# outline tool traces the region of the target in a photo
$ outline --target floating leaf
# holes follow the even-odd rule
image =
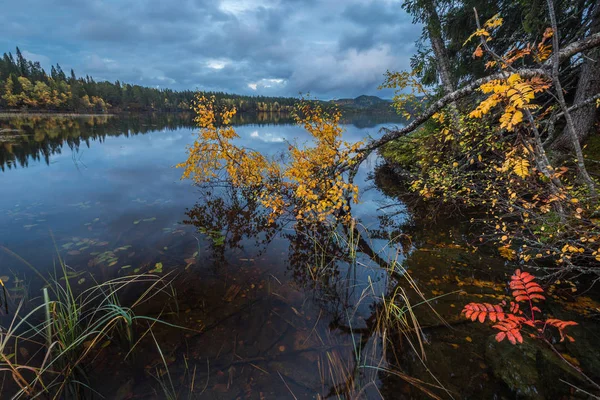
[[[163,271],[163,266],[162,262],[159,262],[155,264],[155,268],[149,272],[153,273],[162,273]]]
[[[125,245],[127,246],[122,246],[114,250],[115,252],[122,251],[126,250],[132,247],[131,245]]]

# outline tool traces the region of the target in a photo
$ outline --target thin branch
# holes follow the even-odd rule
[[[548,132],[549,132],[548,136],[542,145],[546,146],[552,142],[554,138],[555,129],[554,125],[559,119],[565,115],[563,111],[554,115],[547,121],[548,127]],[[568,108],[568,112],[573,112],[580,108],[584,107],[593,103],[600,99],[600,92],[582,102],[576,104]]]
[[[496,79],[507,79],[512,73],[503,71],[474,81],[453,92],[446,95],[429,106],[423,113],[419,115],[410,123],[401,129],[388,131],[380,138],[369,143],[359,150],[357,155],[358,161],[362,161],[373,151],[391,141],[406,135],[412,132],[446,106],[451,103],[470,95],[482,85]],[[579,53],[592,48],[600,46],[600,32],[586,38],[568,45],[558,52],[558,56],[559,60],[567,59]],[[514,72],[526,79],[538,76],[545,76],[550,77],[552,64],[548,59],[540,68],[529,68],[519,69]],[[347,165],[341,169],[347,170],[351,167]]]

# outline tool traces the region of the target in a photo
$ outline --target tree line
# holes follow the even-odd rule
[[[180,91],[152,88],[120,82],[96,81],[91,76],[77,77],[72,68],[69,74],[65,73],[59,64],[51,66],[49,75],[42,67],[40,63],[27,60],[17,46],[15,54],[5,52],[0,60],[0,110],[22,110],[91,113],[124,112],[128,111],[137,112],[159,111],[168,112],[189,111],[196,92],[189,90]],[[289,112],[297,100],[293,98],[237,95],[220,92],[205,92],[205,96],[214,96],[219,104],[235,107],[239,112],[263,113],[268,112]]]

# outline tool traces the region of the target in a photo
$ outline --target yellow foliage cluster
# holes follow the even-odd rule
[[[218,177],[218,172],[224,169],[235,186],[243,185],[250,187],[263,185],[269,175],[279,175],[279,170],[276,164],[268,160],[258,152],[244,149],[235,145],[231,142],[239,136],[229,124],[237,110],[233,109],[216,112],[213,98],[208,99],[202,95],[197,99],[194,109],[197,115],[195,121],[200,128],[198,138],[188,150],[188,159],[176,167],[185,169],[181,178],[191,178],[197,183],[204,183]]]
[[[519,146],[514,148],[506,154],[504,164],[499,168],[497,168],[498,171],[503,172],[512,172],[523,179],[530,175],[530,165],[529,158],[531,155],[529,150],[524,146]]]
[[[12,80],[8,79],[4,84],[2,97],[10,107],[15,107],[21,104],[33,107],[58,107],[70,100],[71,96],[70,86],[63,82],[58,82],[54,81],[50,78],[48,78],[50,85],[40,81],[33,83],[25,77],[18,77],[17,80],[22,89],[21,93],[17,94],[13,93],[14,89]]]
[[[478,29],[468,37],[466,41],[463,43],[463,47],[465,45],[473,39],[473,38],[478,37],[483,37],[487,39],[485,40],[491,40],[490,33],[485,29]]]
[[[483,99],[478,98],[469,115],[459,115],[460,126],[451,125],[443,111],[433,115],[429,125],[413,135],[411,142],[398,143],[397,148],[412,150],[412,157],[397,158],[406,166],[412,167],[416,175],[411,184],[410,188],[437,207],[446,205],[450,211],[455,207],[472,207],[485,213],[472,221],[485,225],[485,233],[478,239],[482,243],[495,242],[500,255],[510,261],[534,264],[551,260],[574,270],[584,269],[600,261],[600,218],[594,218],[600,211],[600,206],[576,180],[576,176],[565,166],[552,166],[540,152],[543,145],[539,137],[553,108],[546,105],[537,113],[530,112],[541,106],[535,103],[538,93],[548,91],[552,83],[544,74],[527,79],[515,72],[503,73],[504,78],[487,82],[479,87]],[[490,32],[502,22],[492,19],[470,37],[480,38],[474,57],[481,57],[486,51],[494,58],[486,64],[486,68],[496,68],[500,71],[518,71],[510,66],[518,59],[525,66],[545,61],[552,53],[552,47],[547,43],[554,33],[550,28],[545,31],[541,42],[534,44],[520,44],[503,55],[497,55],[487,43],[492,36]]]
[[[473,118],[480,118],[489,113],[496,105],[501,104],[504,106],[503,112],[500,118],[500,127],[509,131],[513,131],[517,125],[523,121],[523,110],[537,108],[537,106],[531,103],[535,97],[535,93],[544,90],[548,87],[548,83],[540,78],[536,78],[528,80],[522,79],[519,74],[513,73],[506,79],[500,79],[491,81],[481,85],[479,89],[486,94],[492,94],[483,101],[468,115]]]
[[[346,162],[352,162],[351,158],[361,146],[363,142],[351,144],[341,139],[343,130],[340,126],[341,113],[337,110],[331,114],[325,113],[319,105],[304,102],[299,105],[295,118],[297,123],[302,126],[311,134],[315,141],[315,147],[302,147],[290,146],[290,156],[291,160],[284,174],[285,178],[293,184],[295,202],[297,206],[296,215],[298,219],[310,218],[314,216],[322,220],[340,210],[348,211],[347,194],[351,194],[354,202],[358,202],[358,187],[345,181],[344,176],[336,171],[338,166]]]
[[[500,17],[498,13],[491,18],[485,22],[484,27],[475,31],[475,32],[471,34],[463,44],[463,46],[470,42],[473,38],[478,37],[483,38],[487,41],[493,40],[490,32],[496,28],[502,26],[503,22],[503,18]],[[482,56],[479,53],[482,47],[478,46],[477,56]]]
[[[488,29],[488,30],[492,30],[503,25],[503,18],[500,17],[500,14],[495,14],[494,16],[485,22],[484,27]]]
[[[313,137],[314,146],[306,147],[290,143],[289,154],[285,162],[268,158],[258,152],[241,147],[234,143],[239,136],[230,125],[231,119],[236,113],[235,109],[216,110],[214,99],[198,96],[194,108],[196,115],[196,122],[200,128],[198,138],[188,150],[188,160],[176,166],[184,169],[182,179],[189,178],[198,183],[205,183],[224,176],[235,186],[251,190],[265,207],[271,210],[271,220],[288,210],[292,211],[297,219],[322,220],[348,210],[350,201],[358,202],[358,187],[345,181],[345,177],[336,170],[341,165],[351,163],[351,158],[363,143],[349,144],[341,139],[343,130],[340,126],[341,114],[337,111],[332,114],[325,113],[320,106],[307,102],[302,102],[298,105],[295,118],[297,123],[305,128]]]

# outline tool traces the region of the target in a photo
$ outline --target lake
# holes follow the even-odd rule
[[[140,342],[131,358],[121,345],[106,346],[86,369],[90,386],[107,398],[167,398],[161,385],[169,381],[182,398],[426,398],[434,394],[443,398],[512,398],[515,392],[534,399],[575,393],[571,387],[558,381],[551,354],[532,346],[523,351],[490,341],[493,330],[481,324],[466,323],[459,313],[467,302],[506,297],[506,280],[517,266],[499,257],[493,248],[475,251],[469,242],[470,217],[430,222],[401,195],[396,177],[374,156],[362,165],[356,180],[361,189],[360,203],[351,209],[360,237],[336,227],[308,228],[285,218],[269,224],[267,213],[247,194],[224,183],[195,187],[173,166],[186,159],[186,147],[194,141],[196,131],[190,115],[161,114],[151,115],[64,117],[27,116],[0,119],[0,274],[10,294],[11,311],[0,319],[4,327],[21,298],[26,305],[39,303],[44,281],[38,277],[56,272],[59,256],[68,267],[70,284],[83,291],[95,282],[144,273],[162,276],[171,282],[169,293],[161,293],[135,310],[186,329],[158,324],[151,326],[155,341],[147,335],[148,324],[136,327]],[[590,296],[585,304],[573,299],[568,288],[556,284],[556,299],[548,301],[552,314],[581,323],[571,331],[577,342],[556,345],[573,356],[590,377],[599,377],[598,304]],[[310,141],[309,135],[285,116],[241,116],[235,122],[240,144],[274,156],[287,150],[289,141]],[[377,135],[380,129],[400,123],[367,116],[357,116],[345,124],[344,139],[350,142]],[[401,311],[412,303],[423,334],[401,333],[406,324],[382,322],[382,306],[391,301],[397,305],[398,319],[414,320]],[[141,283],[124,294],[124,303],[142,293],[149,285]],[[561,378],[576,386],[584,385],[568,373],[559,369]]]

